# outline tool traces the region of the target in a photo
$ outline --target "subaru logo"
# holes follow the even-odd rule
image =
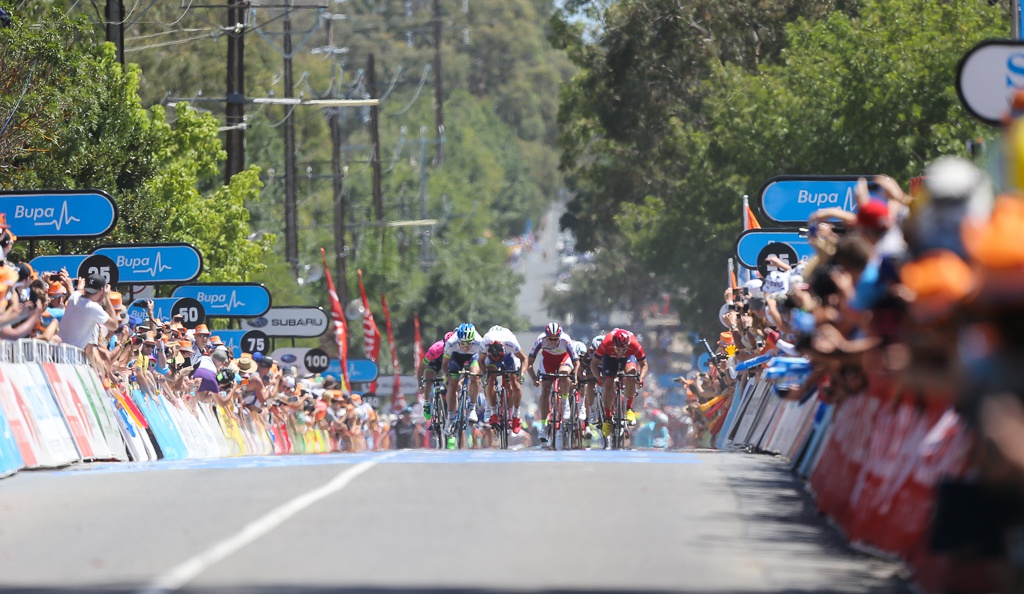
[[[289,364],[294,362],[298,359],[295,355],[291,354],[285,354],[280,357],[281,361]]]
[[[248,324],[254,328],[261,328],[267,326],[268,322],[266,318],[262,317],[259,317],[248,320]]]

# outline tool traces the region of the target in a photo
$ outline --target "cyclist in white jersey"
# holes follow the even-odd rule
[[[479,356],[486,371],[521,371],[526,363],[526,357],[514,333],[509,329],[496,325],[491,327],[483,337],[487,350]],[[521,427],[520,408],[522,393],[522,373],[510,376],[510,384],[509,405],[512,412],[512,433],[518,433]],[[492,425],[498,424],[498,417],[493,408],[497,405],[496,385],[500,376],[495,373],[488,373],[486,380],[485,390],[488,400],[488,407],[486,415]]]
[[[446,397],[448,409],[448,416],[447,429],[450,429],[457,414],[457,396],[461,370],[466,369],[474,373],[480,373],[479,354],[485,351],[485,344],[482,337],[478,335],[475,328],[472,324],[464,323],[457,328],[454,336],[448,339],[445,344],[442,368],[448,371],[448,383]],[[475,402],[480,390],[479,376],[470,376],[469,391],[471,402]],[[470,419],[475,423],[475,414],[471,414]]]
[[[567,398],[570,390],[570,385],[574,380],[579,361],[572,346],[572,339],[562,328],[559,324],[552,322],[547,325],[544,332],[538,336],[528,357],[527,369],[535,386],[541,386],[541,393],[539,401],[539,410],[541,423],[545,425],[550,414],[548,400],[551,388],[551,380],[541,380],[534,369],[534,363],[537,357],[541,356],[540,374],[565,373],[569,375],[568,381],[559,381],[560,391],[563,398]],[[541,442],[547,441],[542,431],[541,436]]]

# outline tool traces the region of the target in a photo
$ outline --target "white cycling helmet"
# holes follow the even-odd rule
[[[591,342],[591,346],[596,350],[600,345],[603,341],[606,335],[598,335],[593,338]]]

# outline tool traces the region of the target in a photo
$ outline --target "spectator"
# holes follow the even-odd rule
[[[64,343],[81,348],[99,343],[99,326],[113,332],[119,327],[117,314],[114,310],[109,297],[110,289],[104,277],[97,273],[85,279],[83,289],[71,294],[58,334]]]

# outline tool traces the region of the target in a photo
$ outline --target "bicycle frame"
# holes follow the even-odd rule
[[[457,405],[456,419],[453,425],[457,439],[457,449],[463,449],[467,444],[467,434],[469,430],[468,424],[469,396],[469,392],[467,378],[472,376],[479,377],[481,373],[475,373],[464,369],[459,371],[459,395]]]
[[[446,440],[444,434],[444,423],[447,416],[447,404],[445,396],[446,390],[446,381],[442,378],[434,378],[432,382],[433,386],[431,392],[431,407],[432,415],[430,427],[431,436],[435,441],[435,447],[438,449],[445,449],[446,445]]]
[[[552,373],[554,374],[543,373],[539,376],[542,381],[547,380],[551,380],[551,388],[548,396],[549,400],[549,413],[551,418],[547,425],[547,434],[549,446],[552,450],[557,449],[556,438],[558,433],[562,428],[562,410],[560,398],[561,396],[559,388],[561,379],[570,380],[570,375],[564,372]],[[567,448],[563,439],[563,449]]]
[[[612,426],[611,443],[612,449],[623,449],[629,436],[628,424],[626,418],[625,392],[624,379],[630,377],[635,378],[639,378],[639,374],[635,373],[625,373],[621,371],[615,375],[615,382],[616,398],[612,421]]]
[[[496,401],[497,408],[496,413],[498,417],[499,425],[493,428],[497,434],[499,439],[499,447],[503,450],[508,449],[508,443],[511,420],[511,409],[509,403],[509,395],[510,389],[509,380],[509,376],[518,374],[518,372],[502,370],[493,372],[499,376],[495,385]]]

